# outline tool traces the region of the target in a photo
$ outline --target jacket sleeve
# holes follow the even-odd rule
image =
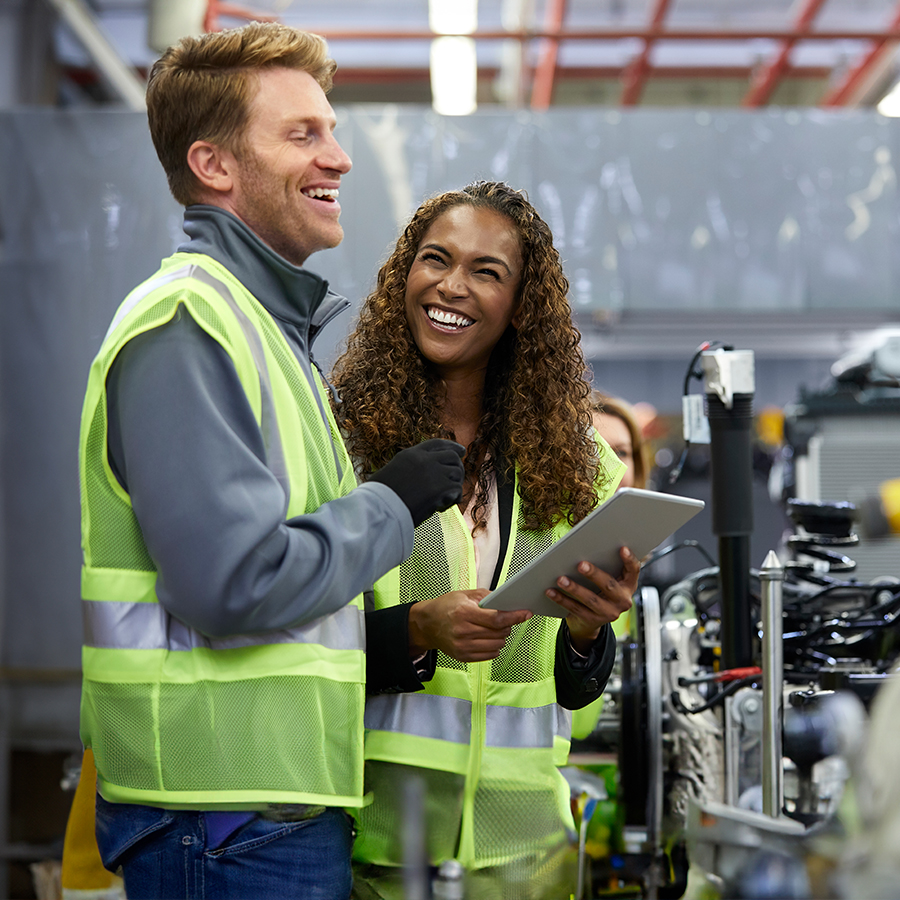
[[[413,692],[423,690],[423,682],[431,680],[435,673],[437,650],[430,650],[419,660],[410,660],[408,630],[410,604],[405,603],[376,610],[367,608],[365,616],[366,628],[366,694]]]
[[[228,353],[183,310],[167,324],[131,339],[120,352],[107,378],[108,444],[111,469],[130,497],[149,552],[158,570],[157,591],[161,604],[175,616],[211,638],[297,626],[337,611],[410,554],[413,540],[412,518],[400,498],[387,486],[370,482],[305,514],[286,520],[287,497],[267,463],[262,436]]]
[[[601,695],[611,674],[615,662],[616,642],[612,626],[608,624],[602,628],[587,657],[581,658],[572,650],[566,620],[561,620],[556,643],[555,674],[558,703],[565,708],[575,710],[586,706]]]

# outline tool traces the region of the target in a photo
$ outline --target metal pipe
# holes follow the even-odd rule
[[[783,806],[783,645],[782,641],[783,619],[782,591],[784,571],[776,553],[770,549],[760,571],[761,589],[762,619],[763,719],[762,740],[762,763],[763,813],[776,818],[781,817]]]
[[[834,86],[823,98],[820,105],[824,107],[832,107],[845,105],[849,102],[854,92],[864,81],[867,75],[877,64],[882,55],[887,52],[896,44],[889,39],[893,36],[896,40],[896,31],[900,25],[900,3],[898,3],[895,13],[890,23],[881,36],[874,38],[874,44],[864,56],[851,68],[842,81]]]
[[[776,55],[753,76],[751,85],[741,104],[745,108],[757,107],[766,103],[787,70],[791,54],[796,41],[791,38],[782,42]],[[795,28],[801,32],[809,29],[825,0],[806,0],[795,22]]]
[[[649,59],[654,41],[649,38],[644,40],[642,50],[625,69],[622,78],[623,87],[620,101],[623,106],[636,105],[640,98],[646,77],[650,69]],[[662,28],[668,8],[670,0],[655,0],[655,6],[651,16],[650,25],[650,30],[658,30]]]
[[[724,803],[729,806],[737,806],[739,795],[740,745],[741,734],[739,712],[734,695],[725,698],[723,706],[724,776],[723,799]]]
[[[531,105],[533,109],[544,110],[548,109],[551,104],[554,84],[558,63],[559,41],[553,38],[544,40],[538,63],[536,67],[533,81]],[[551,0],[545,13],[546,19],[547,31],[554,32],[561,32],[567,8],[567,0]]]
[[[146,108],[145,97],[145,85],[132,66],[122,57],[105,31],[97,21],[92,11],[83,0],[48,0],[52,6],[69,27],[96,64],[98,68],[109,84],[124,103],[132,110],[141,111]]]
[[[654,850],[662,846],[662,830],[664,791],[662,712],[663,707],[662,690],[662,671],[661,614],[659,593],[655,587],[645,586],[640,593],[643,616],[647,715],[648,777],[647,813],[648,843]]]

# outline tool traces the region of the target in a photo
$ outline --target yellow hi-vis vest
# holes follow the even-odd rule
[[[362,596],[336,613],[298,628],[213,640],[166,613],[155,592],[156,574],[128,496],[112,473],[107,455],[106,380],[112,360],[130,338],[170,321],[181,306],[230,355],[264,438],[268,462],[286,490],[285,519],[309,512],[353,489],[357,481],[320,382],[311,385],[271,316],[230,273],[210,257],[179,252],[163,262],[159,271],[124,300],[90,370],[82,419],[80,445],[83,562],[82,593],[85,628],[81,722],[81,741],[94,752],[100,792],[107,800],[179,809],[255,809],[277,802],[354,807],[362,802],[362,747],[365,668]],[[313,392],[318,391],[327,416],[327,425]]]
[[[547,853],[567,842],[567,830],[574,830],[567,783],[557,769],[567,759],[570,743],[571,713],[557,704],[554,665],[559,619],[535,616],[514,628],[498,658],[488,662],[461,663],[438,651],[436,673],[421,692],[368,697],[366,708],[366,788],[373,793],[373,804],[357,812],[359,831],[354,847],[354,860],[393,867],[403,864],[404,784],[414,766],[425,793],[425,842],[432,865],[454,857],[471,870]],[[413,553],[406,561],[375,584],[375,608],[428,599],[476,586],[474,546],[469,529],[457,507],[431,517],[416,529]],[[504,582],[570,530],[567,521],[539,532],[524,529],[518,490],[514,492],[511,532],[498,583]],[[602,501],[611,495],[624,468],[601,440]]]

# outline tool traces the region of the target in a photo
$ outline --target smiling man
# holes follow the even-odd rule
[[[146,96],[151,134],[174,196],[184,206],[187,241],[119,307],[90,372],[83,414],[80,451],[84,620],[82,738],[97,764],[97,840],[106,868],[122,871],[128,898],[348,898],[352,825],[345,810],[362,805],[362,722],[365,682],[363,591],[411,553],[414,525],[460,500],[463,472],[458,445],[438,439],[400,451],[363,486],[358,486],[309,351],[320,328],[348,304],[304,266],[310,254],[341,242],[339,188],[352,163],[334,137],[335,115],[326,97],[335,67],[322,38],[276,24],[257,24],[180,41],[153,64]]]

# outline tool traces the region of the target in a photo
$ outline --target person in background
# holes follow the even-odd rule
[[[97,767],[96,834],[104,866],[121,872],[131,900],[193,897],[346,900],[351,891],[351,809],[363,804],[364,590],[411,552],[415,525],[461,498],[463,448],[443,439],[397,449],[360,487],[310,356],[315,334],[348,304],[304,266],[310,255],[342,241],[338,192],[352,162],[334,137],[335,115],[326,97],[335,67],[322,38],[281,25],[253,23],[242,28],[183,39],[153,64],[147,82],[149,129],[174,197],[185,206],[186,242],[121,304],[90,370],[79,442],[82,515],[84,640],[81,736]]]
[[[613,492],[624,469],[606,444],[593,434],[584,363],[567,299],[568,287],[549,228],[523,193],[499,182],[479,182],[429,199],[416,211],[382,270],[332,375],[340,398],[336,416],[364,481],[408,442],[444,436],[466,446],[462,502],[418,525],[412,556],[377,584],[367,624],[368,640],[393,645],[400,671],[391,692],[374,693],[386,679],[369,662],[366,725],[366,783],[374,802],[357,812],[356,881],[380,897],[403,897],[404,824],[415,819],[406,803],[408,785],[421,785],[425,852],[432,867],[454,858],[467,869],[466,897],[553,898],[569,896],[576,883],[563,878],[571,816],[568,786],[558,770],[569,745],[569,712],[600,694],[614,662],[615,644],[610,623],[629,607],[641,564],[624,548],[622,573],[604,573],[587,561],[580,565],[591,590],[561,577],[547,592],[560,606],[560,618],[481,608],[479,600],[526,565]]]
[[[649,475],[649,465],[647,450],[640,425],[630,404],[621,399],[609,396],[595,390],[591,393],[592,418],[595,429],[606,441],[627,468],[619,486],[646,489]]]

